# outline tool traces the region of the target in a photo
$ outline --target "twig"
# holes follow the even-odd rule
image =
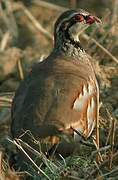
[[[103,33],[105,34],[101,34],[103,35],[99,38],[98,42],[101,43],[103,42],[106,37],[110,32],[110,27],[108,30]],[[107,13],[106,12],[103,18],[102,17],[102,22],[105,22],[107,18],[108,19],[109,18],[111,13],[110,12],[109,10]],[[97,32],[96,31],[97,26],[92,33],[91,31],[91,36],[90,34],[91,38],[89,38],[88,45],[89,48],[89,44],[92,43],[91,40],[92,37],[93,39],[93,35]],[[92,47],[90,52],[95,52],[96,45],[95,43],[93,47]],[[104,30],[104,27],[103,28]]]
[[[97,154],[98,154],[97,158],[97,162],[103,161],[102,155],[101,154],[99,150],[99,148],[96,142],[96,138],[94,139],[93,137],[93,142],[97,150]]]
[[[12,101],[14,94],[12,93],[0,93],[0,107],[6,107],[10,108],[12,103]]]
[[[109,176],[114,173],[117,172],[118,172],[118,165],[116,168],[109,172],[103,175],[102,178],[103,180],[103,177]]]
[[[13,92],[0,92],[0,97],[3,96],[8,96],[9,97],[10,95],[10,98],[14,98],[13,97],[15,93]]]
[[[47,159],[45,155],[41,152],[39,152],[31,147],[30,145],[25,142],[24,143],[21,139],[17,139],[17,141],[18,141],[22,144],[24,148],[28,149],[30,152],[39,157],[40,157],[43,162],[49,169],[53,174],[54,172],[54,167],[56,171],[57,167],[58,168],[54,163]],[[53,169],[53,170],[49,167],[48,163],[52,165]]]
[[[0,180],[4,180],[4,179],[2,171],[2,151],[0,151]]]
[[[99,148],[99,149],[92,152],[91,157],[93,157],[96,153],[105,151],[111,148],[111,145],[107,145],[107,146]]]
[[[2,102],[0,102],[0,107],[5,108],[11,108],[11,104],[6,103]]]
[[[20,139],[14,139],[21,144],[23,148],[27,149],[29,151],[36,156],[38,156],[42,161],[48,168],[50,171],[50,172],[54,174],[54,171],[58,169],[58,168],[54,163],[47,159],[45,155],[41,152],[39,152],[33,148],[28,144]],[[12,139],[7,138],[8,141],[14,144],[14,141],[10,140]],[[50,166],[51,163],[52,169]]]
[[[101,175],[103,175],[102,171],[100,170],[99,166],[95,160],[94,163],[100,174]]]
[[[34,3],[37,5],[41,6],[45,8],[51,9],[52,11],[52,9],[57,11],[61,11],[61,12],[66,10],[69,9],[58,5],[55,5],[51,3],[40,0],[41,1],[37,0],[33,0],[33,4]]]
[[[4,97],[0,97],[0,107],[6,107],[10,108],[12,103],[12,99],[10,98]]]
[[[111,23],[112,25],[116,23],[117,23],[118,17],[118,0],[114,0],[113,3],[113,8],[112,6],[113,11],[112,14],[112,18],[109,19],[111,19]]]
[[[10,39],[10,35],[9,31],[4,34],[0,44],[0,51],[4,51],[7,46],[8,43]]]
[[[60,153],[59,156],[62,160],[64,164],[65,168],[67,165],[67,164],[65,159]]]
[[[24,78],[23,68],[21,63],[21,59],[19,59],[17,63],[18,67],[18,69],[21,80],[25,79]]]
[[[84,141],[82,138],[80,141],[81,145],[82,144],[89,147],[95,148],[94,144],[90,142]]]
[[[96,147],[97,150],[99,150],[100,146],[100,141],[99,128],[99,94],[98,92],[97,99],[97,111],[96,115],[97,113],[96,118],[96,133],[95,134],[96,136],[95,143],[94,140],[93,141]],[[96,156],[96,160],[99,164],[100,161],[102,161],[102,157],[100,152],[98,152],[98,154]],[[97,89],[99,93],[99,89],[97,84]]]
[[[115,131],[115,126],[116,122],[115,119],[112,119],[111,132],[110,138],[110,142],[111,148],[109,154],[109,167],[111,170],[112,166],[113,156],[114,145]]]
[[[88,180],[89,179],[97,173],[98,169],[97,168],[93,170],[85,179],[86,180]],[[109,161],[109,159],[106,159],[106,160],[102,162],[99,166],[99,169],[103,168]],[[112,159],[113,157],[113,160],[118,160],[118,150],[115,154],[114,152]]]
[[[109,123],[108,136],[107,134],[105,145],[108,145],[111,133],[111,122],[112,124],[111,120],[112,118],[110,114],[110,113],[106,107],[106,111],[109,117],[111,117],[109,119]]]
[[[12,99],[10,98],[4,97],[0,97],[0,101],[5,102],[12,103]]]
[[[73,176],[67,176],[67,180],[69,178],[71,180],[80,180],[80,178]]]
[[[0,9],[2,16],[2,18],[10,33],[14,38],[17,38],[18,36],[18,30],[16,22],[14,16],[12,12],[12,4],[10,0],[3,0],[6,8],[5,9],[4,11],[0,2]]]
[[[50,34],[52,33],[50,33],[44,28],[43,27],[39,22],[32,14],[22,3],[13,3],[13,11],[17,11],[15,10],[19,11],[17,10],[22,10],[24,13],[32,23],[38,31],[39,31],[43,34],[50,40],[52,41],[53,40],[53,36]]]
[[[26,7],[22,5],[21,7],[25,14],[30,20],[37,29],[42,33],[49,39],[52,41],[53,40],[53,36],[46,30],[42,27],[42,26],[31,13]]]
[[[98,42],[93,38],[91,38],[91,42],[92,41],[101,49],[115,62],[118,64],[118,59],[114,56],[105,48]],[[83,33],[85,34],[82,34],[82,38],[88,41],[90,38],[87,34]]]
[[[14,143],[18,148],[19,149],[23,152],[26,156],[37,169],[37,170],[43,174],[48,180],[52,180],[45,174],[45,172],[40,169],[41,168],[37,166],[37,165],[27,153],[23,148],[20,143],[19,143],[15,140],[13,141]]]

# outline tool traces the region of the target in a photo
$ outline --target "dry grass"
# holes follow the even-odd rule
[[[81,35],[81,40],[93,63],[100,86],[100,99],[102,102],[100,109],[100,150],[96,145],[96,149],[88,146],[82,145],[80,154],[66,158],[60,157],[60,160],[54,159],[47,159],[45,155],[40,153],[33,149],[23,142],[19,140],[13,142],[5,141],[6,137],[10,136],[9,128],[10,126],[10,109],[14,92],[18,86],[19,83],[30,70],[32,64],[40,60],[48,55],[53,45],[53,25],[56,18],[61,12],[68,8],[71,4],[73,7],[77,5],[77,1],[71,1],[67,8],[42,1],[33,0],[33,3],[27,7],[23,5],[23,3],[12,0],[2,0],[0,3],[0,74],[0,148],[0,176],[1,180],[23,179],[21,175],[13,170],[8,164],[9,155],[15,148],[10,144],[14,143],[29,159],[32,164],[27,166],[30,172],[33,176],[29,178],[34,179],[40,177],[43,179],[99,179],[118,179],[118,165],[117,167],[118,159],[118,125],[117,121],[118,115],[118,54],[117,50],[118,48],[118,0],[111,1],[109,0],[109,8],[101,8],[101,14],[103,25],[98,28],[89,28],[85,33]],[[36,157],[40,158],[41,162],[40,166],[36,164],[32,158],[25,152],[25,148],[30,148]],[[102,161],[99,165],[95,160],[96,153],[100,155]],[[7,154],[7,158],[2,156],[2,154]],[[103,6],[102,2],[99,6]],[[95,7],[92,8],[96,11]]]

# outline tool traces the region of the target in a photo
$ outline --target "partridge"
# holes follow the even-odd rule
[[[43,144],[46,143],[51,144],[50,148],[57,144],[62,145],[62,149],[58,152],[61,153],[63,148],[64,152],[68,152],[70,148],[68,145],[72,142],[67,140],[70,138],[74,140],[75,144],[79,136],[78,133],[85,138],[88,138],[91,134],[94,128],[99,117],[99,90],[97,82],[93,68],[86,53],[80,44],[79,35],[89,26],[95,23],[99,23],[100,21],[98,18],[81,9],[79,10],[69,10],[65,12],[60,15],[55,24],[54,31],[54,47],[50,55],[42,62],[36,64],[32,69],[32,70],[23,81],[17,91],[13,100],[12,110],[11,117],[12,115],[11,131],[13,138],[22,138],[26,142],[31,143],[31,137],[26,134],[31,134],[37,140]],[[41,150],[44,151],[50,151],[47,147]],[[64,143],[68,146],[64,150]],[[63,141],[62,139],[66,139]]]

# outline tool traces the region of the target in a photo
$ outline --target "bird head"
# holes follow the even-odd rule
[[[76,42],[80,41],[79,40],[79,35],[87,28],[91,25],[95,23],[101,23],[101,21],[98,17],[94,16],[87,12],[81,9],[79,10],[69,10],[61,14],[61,15],[57,20],[55,24],[55,30],[54,34],[55,38],[55,41],[58,40],[58,42],[60,38],[63,37],[63,40],[68,38]]]

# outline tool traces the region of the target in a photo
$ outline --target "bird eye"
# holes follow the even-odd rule
[[[84,21],[84,19],[83,15],[79,14],[76,14],[74,17],[75,20],[80,22]]]
[[[86,16],[85,19],[86,19],[86,23],[89,24],[93,24],[96,20],[94,16]]]

